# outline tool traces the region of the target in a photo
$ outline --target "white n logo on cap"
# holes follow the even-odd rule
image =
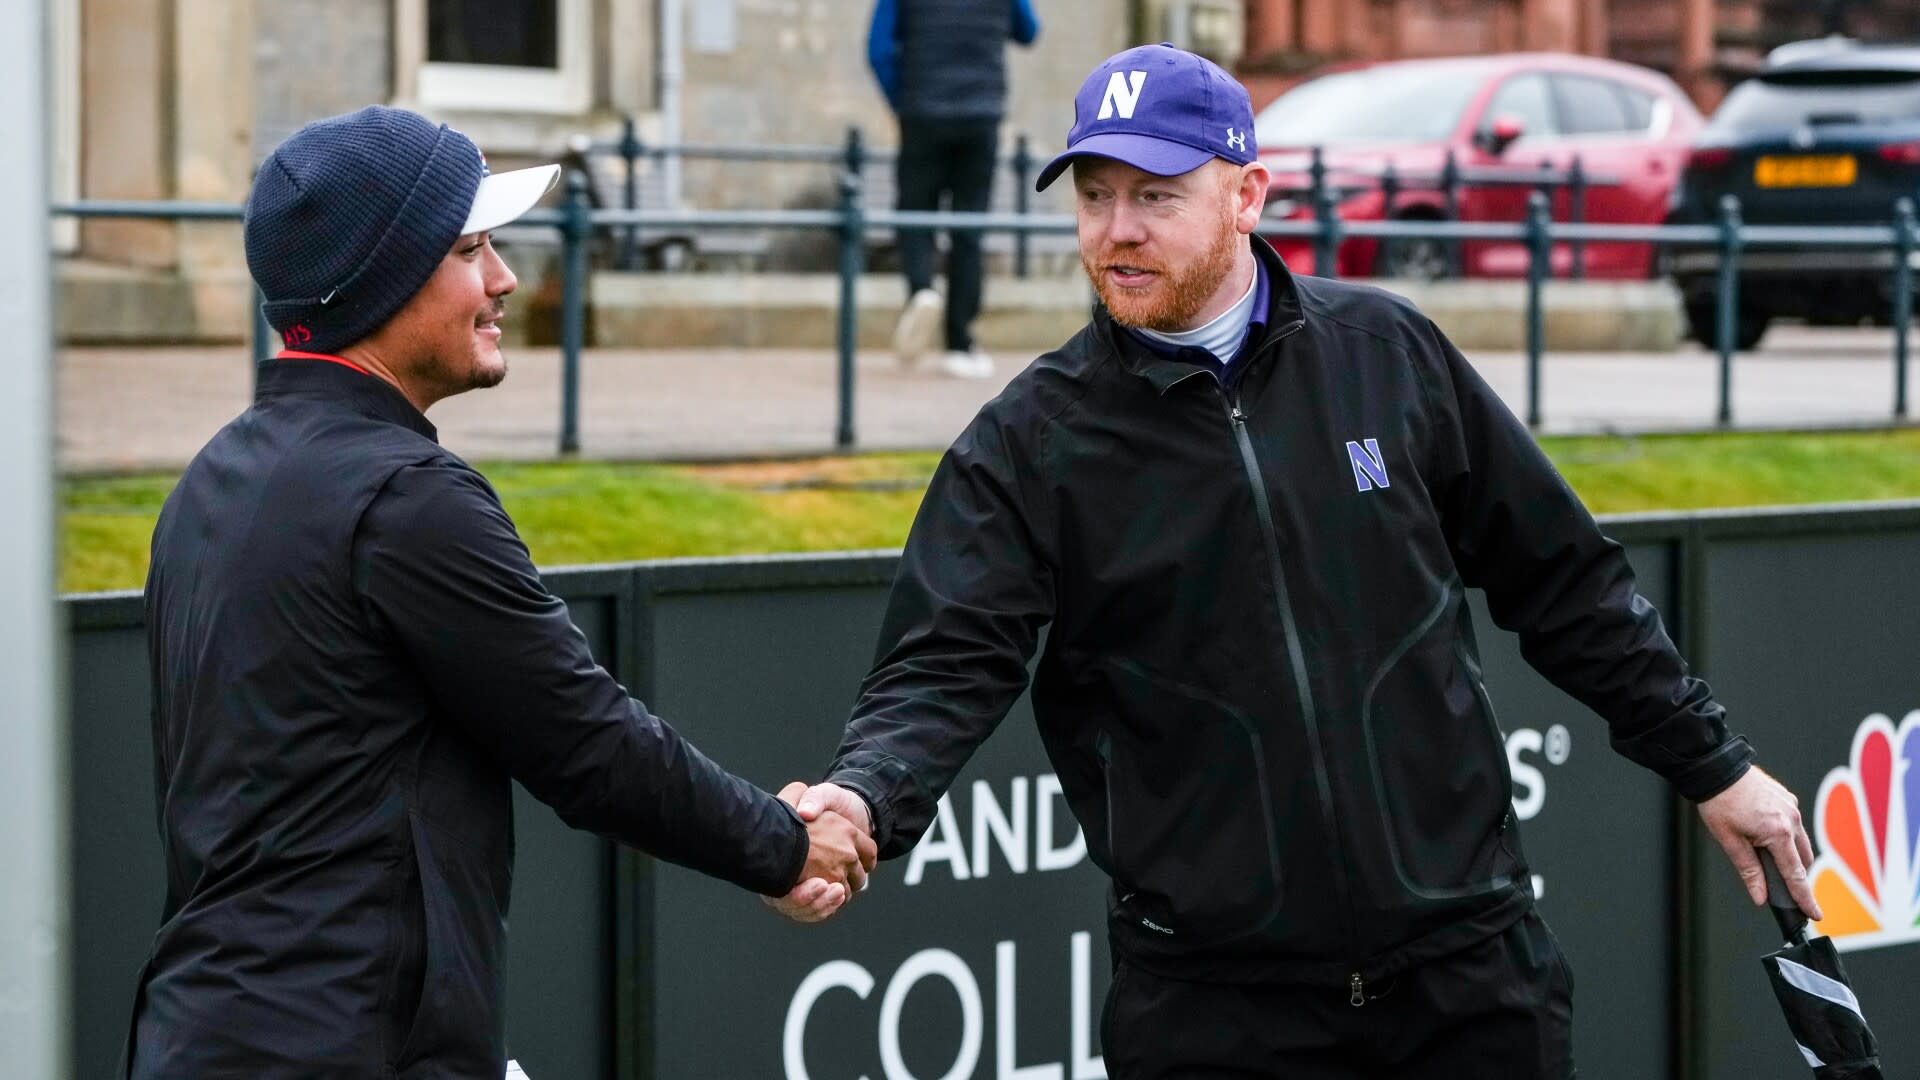
[[[1116,110],[1122,119],[1132,120],[1147,73],[1143,71],[1115,72],[1111,73],[1097,120],[1107,120],[1113,117]]]

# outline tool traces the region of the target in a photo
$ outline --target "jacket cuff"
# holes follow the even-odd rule
[[[763,895],[776,898],[784,896],[800,883],[800,878],[805,869],[811,842],[805,822],[800,818],[794,808],[776,798],[774,802],[784,811],[787,819],[795,826],[783,868],[778,873],[778,879],[755,885],[755,890]]]
[[[1711,753],[1686,765],[1668,776],[1668,780],[1678,793],[1696,803],[1705,801],[1721,793],[1746,774],[1756,754],[1744,735],[1732,737]]]
[[[882,861],[905,854],[919,840],[937,800],[930,797],[906,762],[883,752],[862,750],[845,755],[831,766],[827,780],[852,790],[865,799],[873,818],[873,838]]]
[[[883,801],[880,793],[882,789],[871,775],[864,771],[852,771],[843,770],[834,773],[827,777],[825,782],[833,783],[852,792],[865,802],[872,828],[871,836],[877,849],[884,850],[893,830],[893,815]]]

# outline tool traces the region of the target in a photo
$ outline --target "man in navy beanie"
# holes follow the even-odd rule
[[[402,110],[374,107],[304,126],[262,164],[246,209],[245,254],[287,349],[261,368],[255,402],[196,455],[159,516],[146,591],[158,811],[167,875],[166,907],[136,992],[127,1046],[128,1075],[139,1078],[500,1078],[506,1070],[501,986],[513,847],[511,781],[517,780],[569,823],[771,897],[793,890],[811,918],[824,917],[862,885],[875,848],[843,818],[803,824],[788,805],[712,763],[597,666],[561,602],[546,591],[496,494],[475,470],[438,444],[425,410],[442,398],[498,383],[506,373],[498,326],[516,279],[491,245],[490,231],[524,214],[555,182],[557,165],[490,175],[479,149],[461,133]]]

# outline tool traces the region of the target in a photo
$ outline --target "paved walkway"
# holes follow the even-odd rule
[[[836,401],[834,356],[825,350],[591,350],[583,360],[581,425],[584,454],[598,458],[677,459],[800,455],[832,451]],[[59,460],[68,471],[177,467],[249,400],[248,353],[235,348],[69,349],[61,352]],[[1884,331],[1779,327],[1758,351],[1735,360],[1735,424],[1752,427],[1865,425],[1885,422],[1891,413],[1893,378],[1890,335]],[[1718,368],[1713,354],[1690,348],[1667,354],[1559,354],[1546,357],[1542,408],[1548,432],[1676,430],[1713,427]],[[992,381],[957,381],[926,373],[901,373],[886,353],[860,356],[855,421],[862,449],[942,448],[1029,358],[1001,355]],[[556,456],[559,417],[559,359],[555,349],[511,349],[511,375],[501,387],[444,401],[431,414],[448,446],[473,459],[535,459]],[[1525,357],[1491,352],[1470,358],[1516,411],[1524,411]]]

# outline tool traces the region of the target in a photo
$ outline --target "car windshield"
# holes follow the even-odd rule
[[[1483,83],[1482,71],[1422,64],[1386,66],[1327,75],[1299,85],[1264,108],[1255,121],[1258,144],[1268,148],[1365,143],[1431,142],[1446,139],[1456,128],[1473,93]]]
[[[1760,131],[1780,131],[1821,124],[1880,124],[1920,121],[1920,78],[1885,74],[1829,74],[1822,78],[1758,78],[1742,83],[1731,92],[1710,121],[1709,134],[1733,134]]]

